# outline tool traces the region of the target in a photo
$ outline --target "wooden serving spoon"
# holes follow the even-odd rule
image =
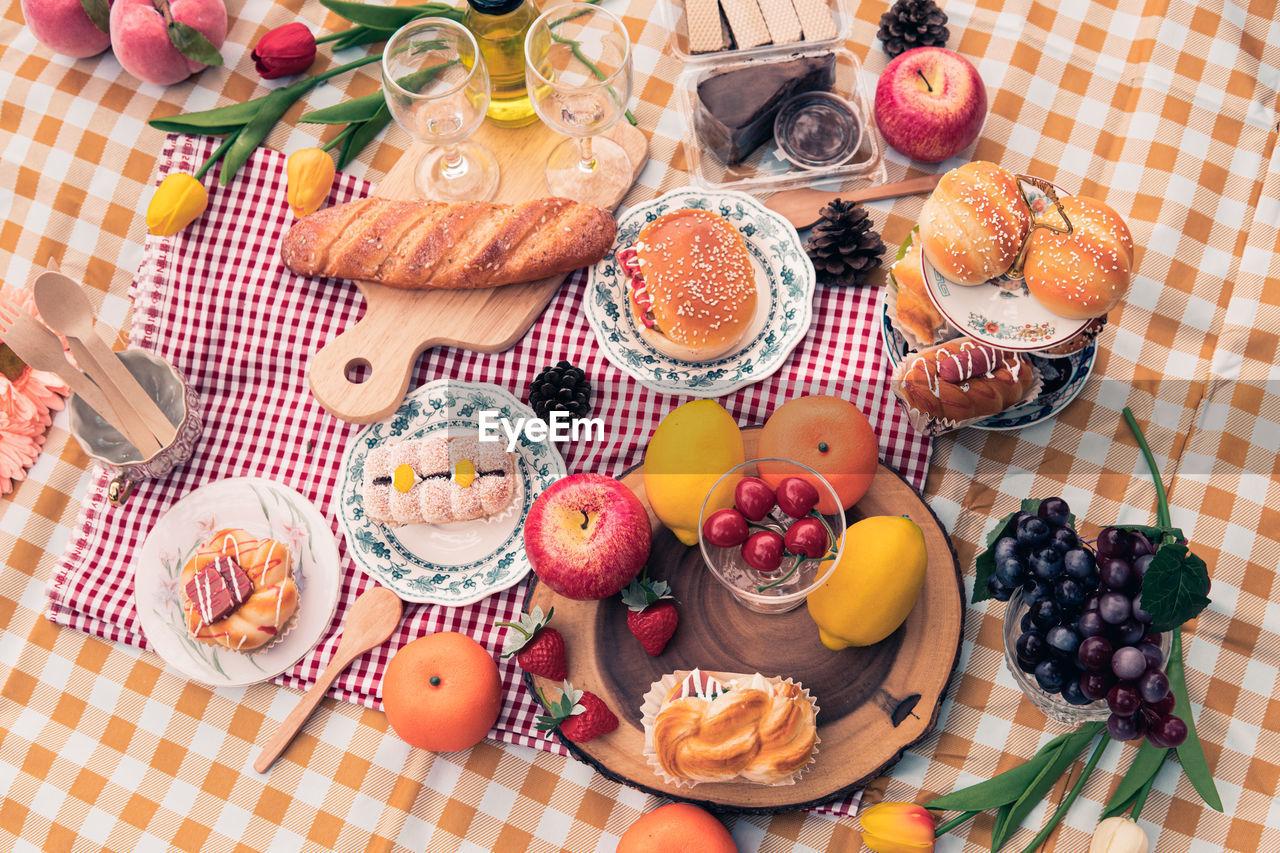
[[[384,587],[375,587],[358,596],[347,616],[337,650],[318,679],[284,720],[263,748],[253,766],[258,773],[265,773],[288,746],[314,711],[335,679],[360,655],[387,640],[398,625],[402,615],[402,602],[395,593]]]
[[[841,199],[848,202],[858,202],[871,201],[929,192],[933,190],[942,176],[937,174],[877,185],[858,190],[834,192],[803,188],[778,192],[764,201],[765,207],[779,213],[797,229],[809,228],[820,220],[820,209],[835,199]]]

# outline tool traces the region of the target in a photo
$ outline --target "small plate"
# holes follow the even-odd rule
[[[1057,415],[1079,394],[1093,368],[1097,347],[1095,340],[1077,352],[1063,357],[1047,357],[1028,352],[1028,357],[1041,373],[1043,384],[1041,393],[1035,397],[1009,409],[968,425],[973,428],[991,431],[1007,431],[1019,429],[1041,422]],[[891,366],[896,368],[913,349],[890,320],[886,300],[882,294],[879,308],[882,337]]]
[[[1032,352],[1050,348],[1065,342],[1085,328],[1092,321],[1065,319],[1051,312],[1032,296],[1023,279],[1001,276],[976,286],[959,285],[946,279],[927,259],[922,251],[921,258],[925,286],[930,298],[943,316],[953,327],[970,337],[1006,350]],[[1028,205],[1036,219],[1054,206],[1042,190],[1027,181],[1020,180],[1019,184]],[[1061,199],[1069,194],[1055,186]]]
[[[313,505],[295,491],[279,483],[257,478],[234,478],[209,483],[183,497],[161,517],[134,558],[134,596],[141,626],[150,646],[174,669],[191,679],[214,687],[246,685],[266,680],[286,671],[317,645],[331,625],[342,583],[337,543],[327,521]],[[185,627],[180,600],[181,569],[200,544],[223,528],[241,528],[256,535],[269,537],[287,545],[294,558],[294,579],[300,593],[296,619],[281,639],[257,652],[240,653],[194,640]]]
[[[659,392],[710,398],[722,396],[766,378],[779,369],[810,328],[816,275],[794,227],[746,194],[727,191],[708,191],[689,188],[671,192],[628,210],[620,219],[614,249],[590,270],[586,301],[587,317],[598,342],[610,362],[644,386]],[[704,209],[720,214],[738,228],[745,238],[763,305],[739,350],[708,362],[683,362],[657,350],[642,338],[628,305],[628,278],[617,261],[616,252],[635,243],[643,226],[668,212],[687,208]]]
[[[481,411],[492,411],[513,425],[520,419],[534,419],[534,412],[509,393],[497,386],[436,379],[412,392],[390,418],[366,426],[351,442],[344,455],[338,491],[338,514],[351,556],[361,569],[408,601],[454,606],[472,603],[519,582],[531,568],[523,547],[522,522],[536,496],[552,483],[566,475],[565,463],[552,443],[532,442],[522,433],[516,449],[516,487],[511,506],[493,517],[465,522],[411,525],[395,528],[369,521],[364,513],[362,493],[365,460],[372,449],[387,442],[420,438],[433,433],[477,436]]]

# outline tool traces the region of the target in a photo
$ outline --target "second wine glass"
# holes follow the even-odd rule
[[[415,171],[415,184],[421,196],[448,201],[484,201],[493,197],[499,182],[498,164],[492,154],[481,145],[465,141],[483,121],[490,98],[489,80],[484,60],[470,31],[448,19],[426,18],[410,22],[395,33],[387,43],[382,60],[383,87],[386,101],[396,122],[417,140],[437,147],[427,152]]]
[[[609,12],[587,3],[570,3],[549,9],[534,22],[525,38],[526,81],[529,95],[540,118],[553,130],[571,137],[552,151],[546,167],[547,186],[553,194],[604,206],[613,206],[631,182],[631,164],[624,149],[610,139],[598,137],[624,114],[632,91],[632,59],[629,35],[620,20]]]

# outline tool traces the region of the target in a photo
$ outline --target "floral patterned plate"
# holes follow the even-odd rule
[[[646,387],[659,392],[716,398],[764,379],[779,369],[810,328],[816,274],[794,227],[743,192],[679,189],[628,210],[619,220],[615,248],[590,270],[586,300],[587,318],[605,355],[614,365]],[[723,215],[743,233],[759,285],[762,308],[739,349],[711,362],[683,362],[659,351],[643,339],[628,306],[628,278],[616,259],[617,251],[634,244],[642,227],[664,213],[685,208],[705,209]]]
[[[210,483],[188,494],[172,506],[157,523],[134,558],[134,593],[141,626],[150,646],[174,669],[194,681],[217,687],[245,685],[269,679],[285,671],[316,646],[330,627],[339,596],[341,577],[337,543],[327,521],[313,505],[291,488],[265,479],[235,478]],[[254,653],[240,653],[193,640],[186,629],[181,610],[179,585],[182,567],[200,544],[222,528],[241,528],[256,535],[270,537],[286,545],[294,557],[294,579],[300,592],[296,617],[280,639]]]
[[[972,428],[993,431],[1007,431],[1020,429],[1053,417],[1065,408],[1080,392],[1093,368],[1097,349],[1095,340],[1076,353],[1062,357],[1046,357],[1032,353],[1027,355],[1040,372],[1043,384],[1039,395],[1005,411],[971,424]],[[895,368],[913,349],[891,321],[886,300],[882,294],[879,307],[882,337],[891,366]]]
[[[511,508],[487,519],[439,525],[422,524],[393,528],[369,521],[364,512],[362,493],[365,460],[372,449],[384,443],[419,438],[435,433],[477,436],[481,412],[487,411],[515,426],[522,419],[534,419],[534,412],[501,387],[438,379],[413,391],[389,419],[367,425],[351,442],[345,453],[338,490],[338,513],[351,555],[361,569],[408,601],[456,606],[471,603],[518,583],[531,568],[522,543],[523,520],[534,499],[552,483],[566,475],[565,463],[552,442],[534,442],[522,433],[515,452],[517,485]]]
[[[924,281],[929,296],[948,323],[968,336],[1007,350],[1030,352],[1046,349],[1065,342],[1083,329],[1091,320],[1069,320],[1052,313],[1031,295],[1023,279],[1002,276],[976,286],[957,285],[947,279],[928,262],[922,251],[921,255]],[[1025,181],[1019,181],[1021,188],[1034,217],[1039,218],[1054,207],[1040,187]],[[1058,188],[1059,197],[1068,195]]]

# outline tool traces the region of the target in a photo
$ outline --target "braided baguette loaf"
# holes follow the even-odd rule
[[[610,211],[564,198],[549,197],[511,205],[481,202],[447,203],[426,201],[401,201],[371,198],[327,208],[298,220],[283,238],[282,255],[285,265],[296,274],[368,281],[403,289],[472,289],[539,280],[596,263],[610,250],[617,225]]]
[[[1018,353],[1006,351],[962,337],[909,356],[896,371],[891,384],[894,392],[904,404],[914,424],[924,432],[936,433],[1004,411],[1022,400],[1037,382],[1034,366],[1026,357]]]

